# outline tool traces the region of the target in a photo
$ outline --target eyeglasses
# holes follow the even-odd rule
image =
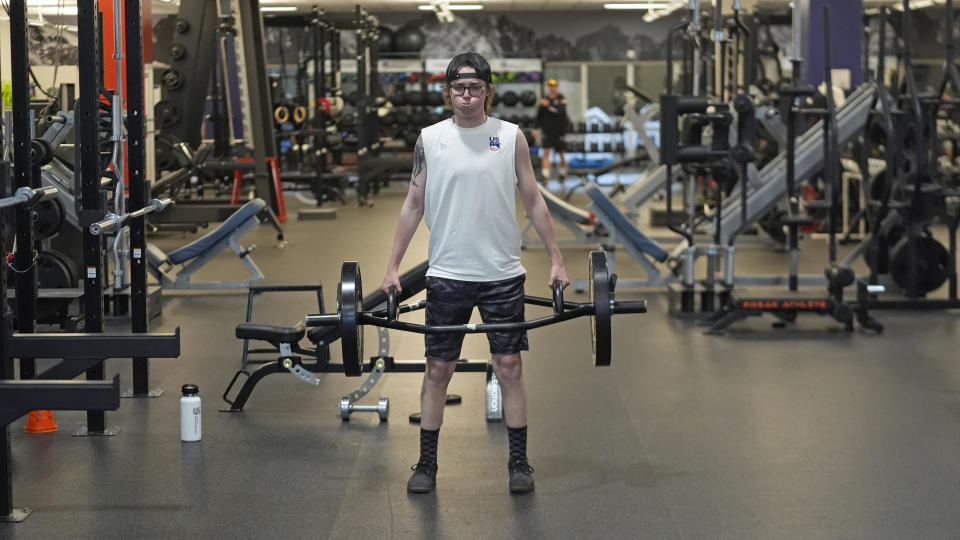
[[[464,95],[464,91],[469,91],[469,94],[474,97],[478,97],[482,95],[485,88],[485,85],[476,84],[478,85],[451,85],[450,88],[454,95],[460,96]]]

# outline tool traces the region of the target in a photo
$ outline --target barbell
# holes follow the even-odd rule
[[[588,276],[590,301],[586,303],[569,302],[563,299],[563,288],[559,282],[553,284],[553,299],[526,295],[524,303],[553,308],[554,312],[548,316],[518,322],[485,324],[425,325],[399,321],[399,314],[426,308],[426,300],[397,306],[396,290],[392,288],[388,294],[386,308],[374,311],[362,311],[362,282],[358,262],[343,262],[337,296],[337,313],[306,315],[307,327],[330,326],[339,327],[343,367],[346,376],[360,376],[363,370],[363,326],[368,325],[424,334],[464,334],[529,330],[584,316],[589,318],[594,366],[607,366],[611,365],[611,316],[615,314],[646,313],[647,305],[645,300],[618,302],[614,300],[615,276],[608,273],[607,258],[603,251],[592,251],[588,258]]]

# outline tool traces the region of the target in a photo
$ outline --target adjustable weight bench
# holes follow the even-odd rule
[[[601,189],[596,183],[590,183],[584,188],[591,201],[590,210],[596,215],[597,219],[609,232],[608,242],[605,246],[608,252],[608,264],[611,272],[613,272],[615,252],[613,248],[619,242],[647,272],[647,278],[641,281],[635,280],[620,280],[618,284],[630,287],[647,287],[664,286],[672,280],[672,275],[663,276],[653,262],[666,262],[670,254],[661,246],[638,229],[634,224]],[[581,291],[585,289],[587,284],[586,280],[577,280],[574,285],[576,290]]]
[[[245,248],[239,244],[239,239],[260,224],[259,214],[268,206],[263,199],[256,198],[242,206],[218,227],[200,238],[168,254],[152,244],[147,245],[148,270],[160,283],[163,289],[241,289],[249,287],[251,281],[263,279],[263,275],[250,256],[256,245]],[[191,276],[229,246],[248,269],[251,278],[240,281],[217,281],[197,282],[191,281]]]
[[[558,239],[559,245],[596,245],[604,235],[603,230],[597,230],[595,216],[591,212],[573,205],[551,192],[543,185],[538,183],[538,188],[554,221],[562,225],[573,233],[575,238],[571,239],[563,238]],[[521,232],[522,246],[543,245],[533,229],[534,234],[529,234],[534,225],[529,220]]]

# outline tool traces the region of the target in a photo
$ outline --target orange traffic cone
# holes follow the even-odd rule
[[[23,431],[30,433],[48,433],[57,431],[58,427],[54,420],[52,411],[48,410],[36,410],[28,413],[28,418]]]

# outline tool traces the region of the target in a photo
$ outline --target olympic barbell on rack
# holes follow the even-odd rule
[[[0,199],[0,209],[21,205],[31,206],[40,202],[50,199],[58,194],[58,189],[51,186],[37,188],[21,187],[16,190],[13,196],[7,197]]]
[[[173,203],[172,199],[166,198],[164,199],[153,199],[150,204],[136,211],[123,215],[109,214],[101,221],[91,224],[89,228],[91,234],[97,236],[104,234],[111,234],[117,230],[127,225],[131,219],[139,217],[155,212],[161,212]]]
[[[555,282],[553,289],[553,299],[525,296],[525,303],[554,308],[554,313],[548,316],[519,322],[486,324],[441,325],[431,326],[399,321],[398,314],[422,309],[427,305],[425,300],[397,306],[395,289],[389,292],[386,309],[368,312],[362,311],[363,294],[358,262],[346,262],[342,265],[340,282],[338,289],[336,313],[307,315],[306,326],[339,326],[343,366],[346,376],[360,376],[363,370],[363,324],[423,334],[459,334],[529,330],[584,316],[589,317],[593,349],[593,360],[595,366],[609,366],[611,362],[611,316],[615,314],[646,313],[646,300],[618,302],[613,299],[617,275],[609,275],[605,252],[595,251],[588,256],[588,270],[590,303],[565,302],[560,284]]]

